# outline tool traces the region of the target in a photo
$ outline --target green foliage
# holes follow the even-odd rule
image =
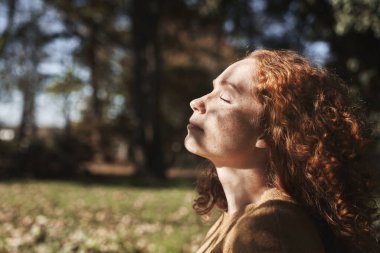
[[[369,30],[372,30],[376,37],[380,38],[380,0],[357,0],[353,1],[341,0],[333,0],[331,2],[333,7],[336,20],[336,24],[335,29],[336,33],[341,35],[347,33],[350,29],[354,30],[358,32],[365,32]]]
[[[67,96],[71,94],[73,92],[78,91],[83,88],[84,82],[74,74],[74,70],[71,68],[66,71],[66,72],[63,76],[58,78],[51,83],[46,89],[46,92],[55,95],[60,96]]]
[[[166,253],[193,252],[203,238],[208,227],[201,220],[191,209],[193,194],[192,189],[184,188],[139,188],[126,185],[111,185],[68,183],[48,181],[44,182],[32,181],[19,181],[0,184],[0,200],[2,204],[0,208],[0,252],[6,253],[15,252],[23,253],[36,252],[53,252],[57,253],[72,252],[94,253],[131,252],[162,252]]]

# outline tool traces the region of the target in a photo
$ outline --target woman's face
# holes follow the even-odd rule
[[[251,166],[258,160],[263,158],[262,149],[258,146],[258,142],[260,135],[255,125],[255,121],[260,111],[261,107],[252,94],[255,86],[252,80],[252,76],[254,72],[255,64],[255,59],[244,59],[231,65],[221,74],[214,80],[212,92],[192,101],[190,105],[193,111],[187,127],[188,133],[185,139],[185,146],[190,152],[206,158],[213,162],[215,166],[223,166],[244,167]]]

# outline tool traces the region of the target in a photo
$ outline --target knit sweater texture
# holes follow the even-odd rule
[[[220,217],[208,232],[202,244],[197,253],[325,253],[323,245],[316,228],[312,221],[306,214],[299,205],[287,195],[276,189],[272,188],[263,193],[261,199],[257,203],[248,205],[243,209],[232,214],[224,213]]]

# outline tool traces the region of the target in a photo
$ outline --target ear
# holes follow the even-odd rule
[[[268,145],[264,138],[262,136],[258,138],[255,144],[255,147],[258,148],[263,149],[268,148]]]

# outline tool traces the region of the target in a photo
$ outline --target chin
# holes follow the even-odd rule
[[[197,149],[195,143],[193,142],[195,142],[192,138],[188,136],[187,135],[184,141],[184,145],[187,150],[192,153],[195,153]]]
[[[189,135],[185,137],[184,144],[184,145],[187,150],[192,153],[199,156],[206,158],[204,154],[205,153],[201,151],[203,150],[199,147],[199,145],[196,140],[195,140],[191,137]]]

